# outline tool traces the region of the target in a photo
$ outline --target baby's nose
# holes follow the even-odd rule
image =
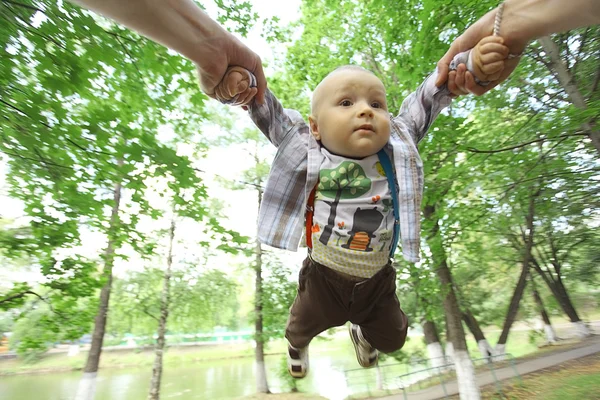
[[[362,105],[359,112],[359,116],[363,117],[366,116],[373,116],[373,111],[371,107],[367,104],[363,105]]]

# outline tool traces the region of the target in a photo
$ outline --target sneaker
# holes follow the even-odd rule
[[[377,365],[379,352],[369,344],[363,336],[359,325],[353,324],[351,323],[349,327],[349,332],[355,349],[358,362],[362,367],[367,368]]]
[[[291,376],[295,378],[303,378],[307,375],[309,367],[308,350],[308,346],[301,348],[296,348],[292,346],[288,343],[288,354],[287,361],[288,371]]]

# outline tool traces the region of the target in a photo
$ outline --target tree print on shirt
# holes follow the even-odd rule
[[[351,199],[359,197],[367,193],[371,187],[371,180],[366,175],[362,167],[358,164],[352,161],[344,161],[337,167],[333,169],[321,169],[319,174],[318,195],[322,197],[333,199],[333,201],[322,200],[330,206],[330,212],[327,224],[318,240],[326,246],[332,234],[336,216],[337,209],[340,199]]]

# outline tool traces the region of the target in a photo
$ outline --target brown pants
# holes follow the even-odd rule
[[[360,326],[363,335],[370,345],[382,352],[389,353],[400,349],[404,345],[408,327],[407,317],[400,307],[399,301],[395,293],[396,287],[395,281],[396,275],[395,268],[388,264],[369,279],[357,282],[307,257],[304,261],[299,276],[298,292],[290,311],[286,329],[286,337],[292,346],[299,348],[307,346],[314,337],[328,328],[343,325],[348,321]]]

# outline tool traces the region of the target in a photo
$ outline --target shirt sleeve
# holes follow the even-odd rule
[[[426,78],[424,82],[412,93],[403,101],[399,113],[393,120],[407,127],[410,134],[416,144],[421,141],[441,111],[450,104],[452,100],[451,93],[447,87],[447,83],[437,88],[435,84],[438,74],[436,70]],[[450,70],[455,70],[460,63],[467,63],[470,50],[455,56],[450,66]]]
[[[259,104],[254,100],[248,107],[248,111],[251,118],[255,124],[270,141],[271,143],[277,147],[281,144],[290,132],[295,131],[293,128],[299,124],[306,124],[299,112],[295,110],[285,109],[271,91],[267,89],[265,93],[265,100],[263,104]]]

